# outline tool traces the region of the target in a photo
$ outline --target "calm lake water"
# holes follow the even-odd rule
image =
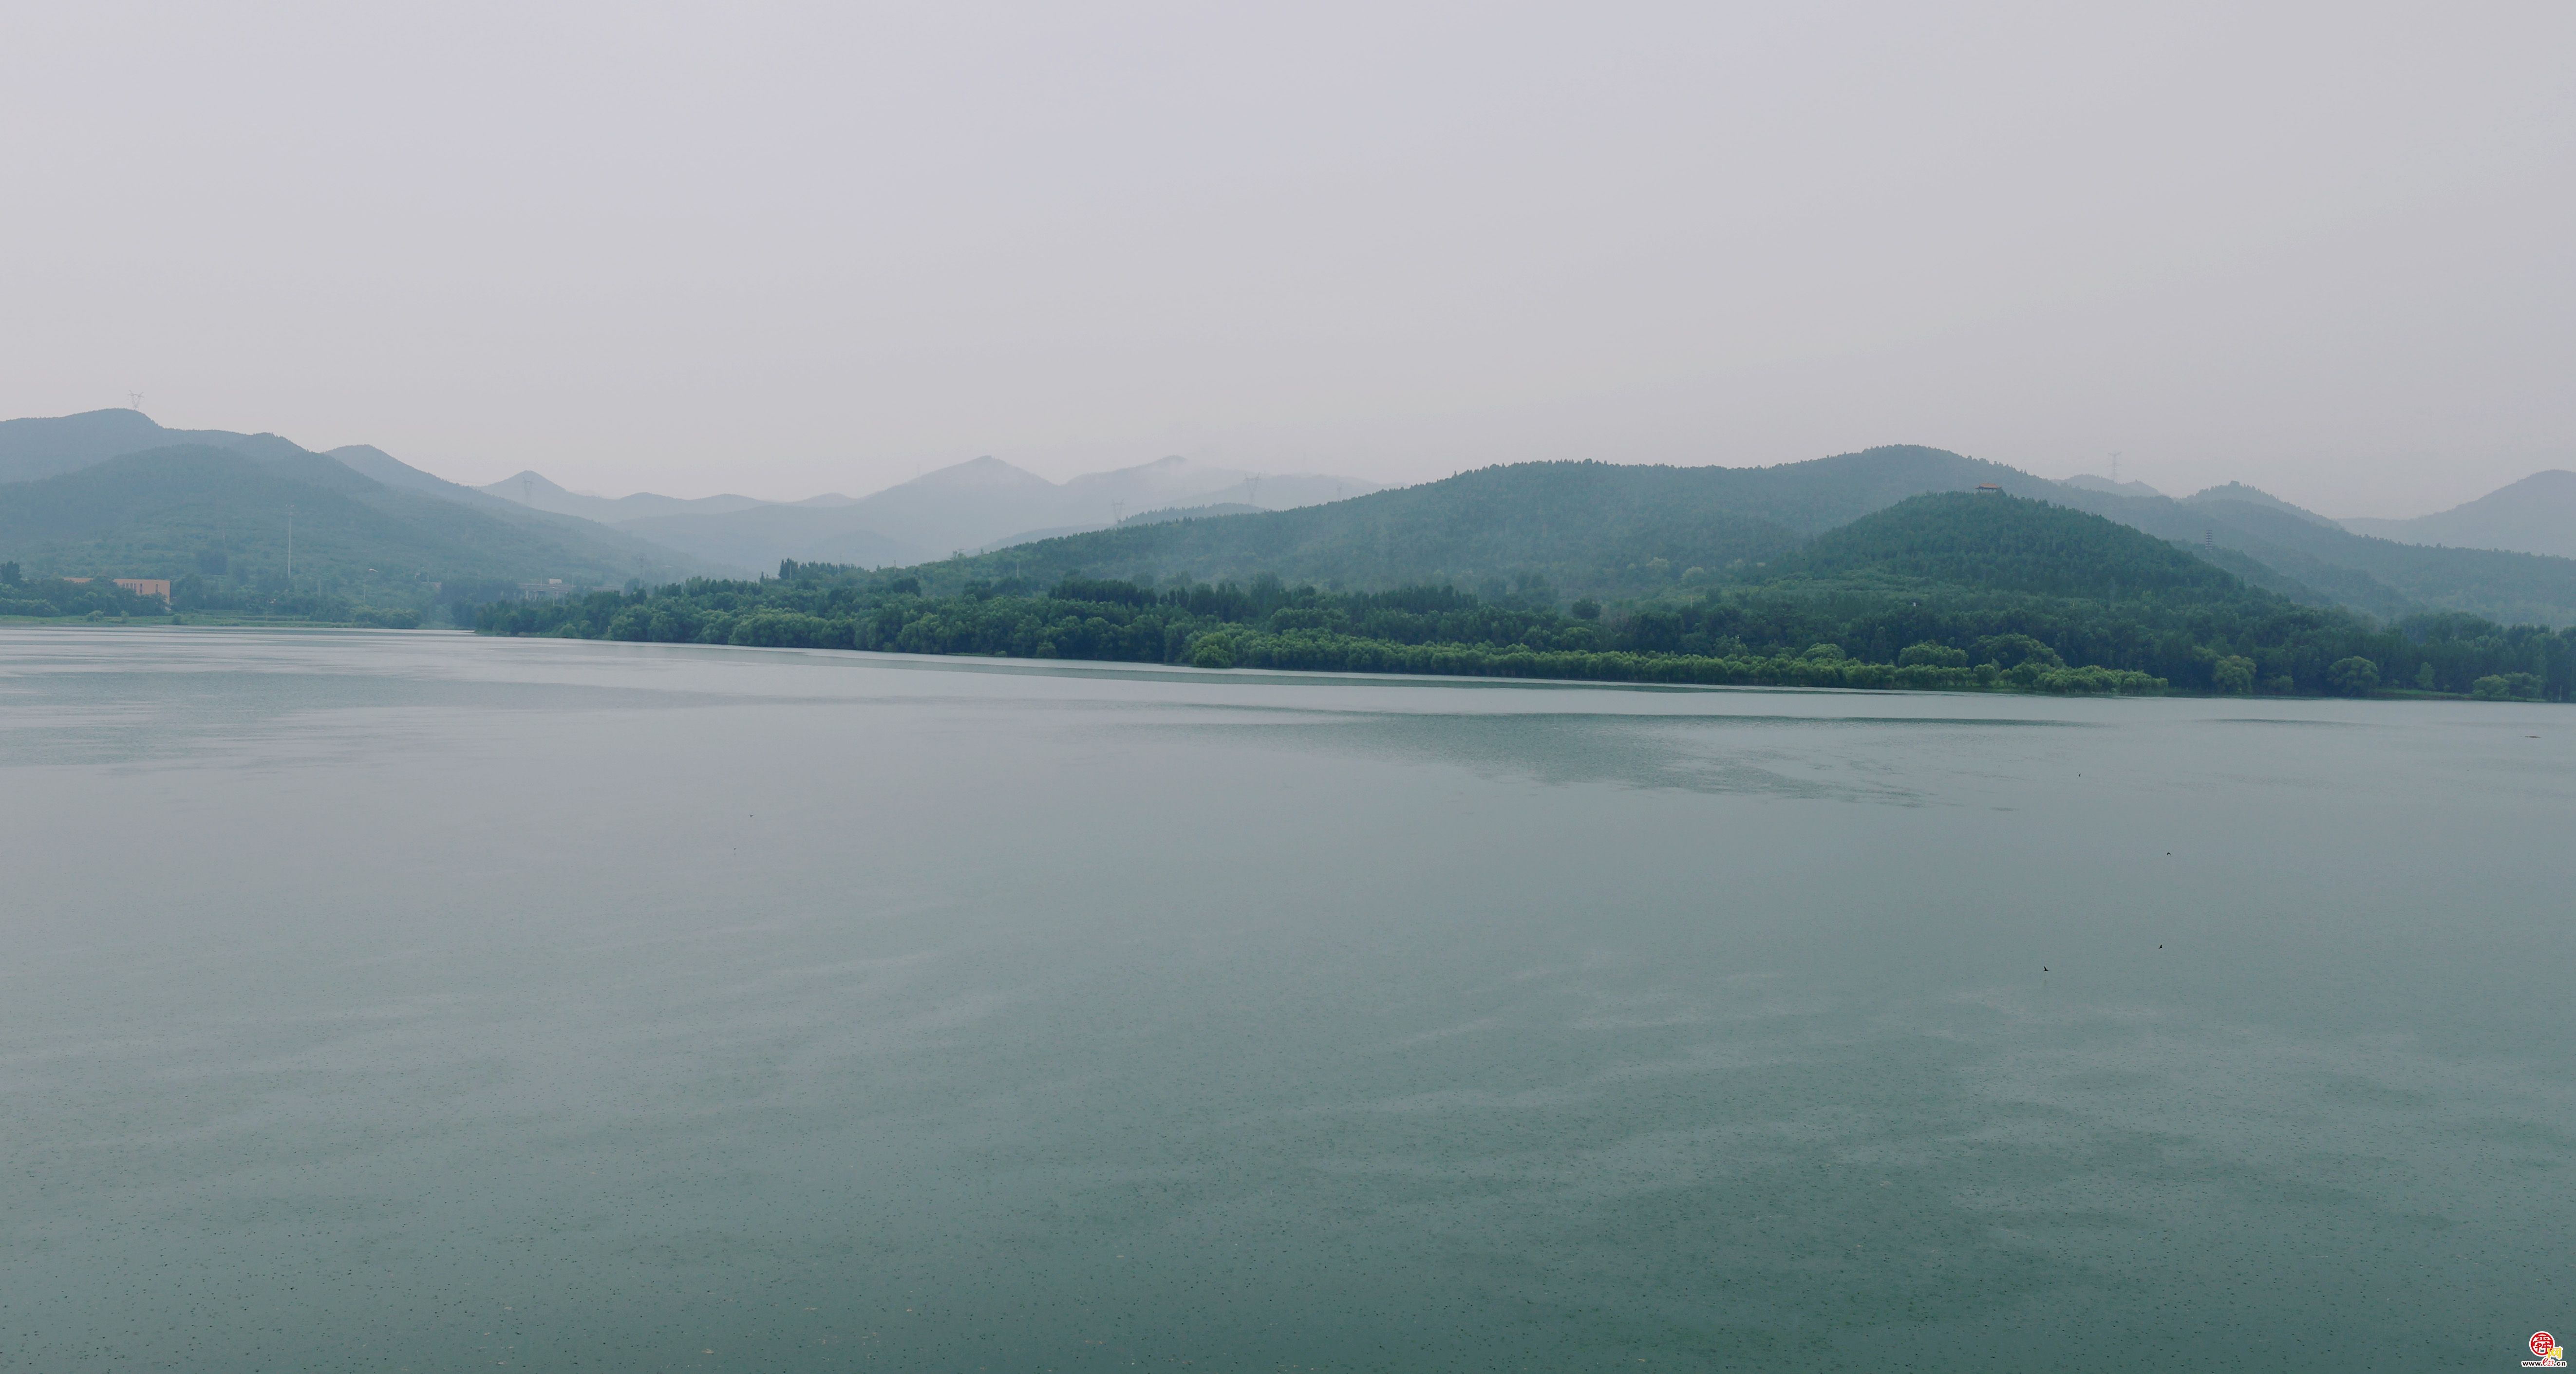
[[[2513,1369],[2532,1330],[2576,1326],[2576,1043],[2566,1018],[2576,966],[2576,709],[2542,706],[1644,690],[1124,669],[385,633],[0,630],[0,1367],[34,1370],[904,1370]]]

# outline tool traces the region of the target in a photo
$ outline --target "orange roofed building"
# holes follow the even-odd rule
[[[111,578],[111,582],[120,587],[141,595],[158,598],[167,603],[171,594],[171,582],[166,579]],[[87,577],[67,577],[60,580],[68,582],[85,583],[94,579]]]

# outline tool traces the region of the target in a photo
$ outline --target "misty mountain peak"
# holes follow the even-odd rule
[[[2160,497],[2165,494],[2146,483],[2132,480],[2118,481],[2095,474],[2086,473],[2063,479],[2061,484],[2075,489],[2138,497]]]
[[[2498,496],[2545,493],[2560,494],[2576,494],[2576,471],[2553,469],[2539,472],[2504,487],[2483,500],[2491,500]]]
[[[508,499],[525,502],[531,493],[541,496],[567,496],[575,494],[531,470],[524,470],[499,481],[481,486],[479,490]]]
[[[2481,497],[2445,511],[2409,519],[2348,518],[2342,524],[2352,532],[2410,543],[2507,550],[2563,557],[2576,557],[2576,473],[2561,469],[2538,472]]]
[[[174,430],[163,427],[137,409],[113,408],[57,417],[37,417],[0,421],[0,482],[33,480],[76,470],[113,457],[154,448],[186,444],[199,444],[231,449],[263,461],[304,455],[304,449],[273,433],[246,434],[215,430]]]
[[[95,410],[57,417],[37,417],[0,422],[5,425],[76,431],[123,433],[154,433],[163,428],[137,408],[119,407]]]
[[[938,469],[902,485],[950,487],[1054,489],[1055,483],[990,455],[986,455]]]
[[[1216,489],[1246,480],[1252,474],[1197,462],[1181,455],[1170,455],[1153,461],[1124,468],[1085,474],[1068,479],[1063,485],[1070,490],[1131,487],[1160,490],[1182,487]]]
[[[2234,502],[2277,510],[2314,524],[2331,528],[2342,528],[2337,522],[2241,482],[2231,482],[2204,489],[2185,498],[2186,503]]]

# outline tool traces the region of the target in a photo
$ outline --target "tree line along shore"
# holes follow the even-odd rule
[[[2454,611],[2383,621],[2347,609],[2296,604],[2170,544],[2093,515],[2008,497],[1944,494],[1910,499],[1821,536],[1791,554],[1648,597],[1608,604],[1586,596],[1565,605],[1541,577],[1479,594],[1444,585],[1342,591],[1261,574],[1240,582],[1142,581],[1066,574],[1043,586],[1015,577],[937,586],[938,572],[784,563],[775,579],[692,581],[539,602],[498,602],[479,607],[474,625],[487,634],[1263,668],[1678,683],[2110,694],[2383,695],[2412,693],[2564,701],[2576,695],[2576,629],[2505,625]]]

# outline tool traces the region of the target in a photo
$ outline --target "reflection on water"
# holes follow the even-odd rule
[[[2576,760],[2557,707],[2138,701],[1461,685],[397,635],[0,630],[0,753],[13,877],[0,975],[0,1361],[31,1369],[1076,1369],[2097,1368],[2489,1367],[2564,1311],[2553,1255],[2575,1223],[2562,829]]]
[[[1445,716],[1410,713],[1342,715],[1267,727],[1297,732],[1278,741],[1280,747],[1329,749],[1371,758],[1468,767],[1487,777],[1515,777],[1548,784],[1611,783],[1632,787],[1848,800],[1914,801],[1919,795],[1876,773],[1874,769],[1764,742],[1779,726],[1663,720],[1625,715],[1565,714]],[[1220,738],[1250,738],[1264,726],[1251,720],[1198,727]]]

